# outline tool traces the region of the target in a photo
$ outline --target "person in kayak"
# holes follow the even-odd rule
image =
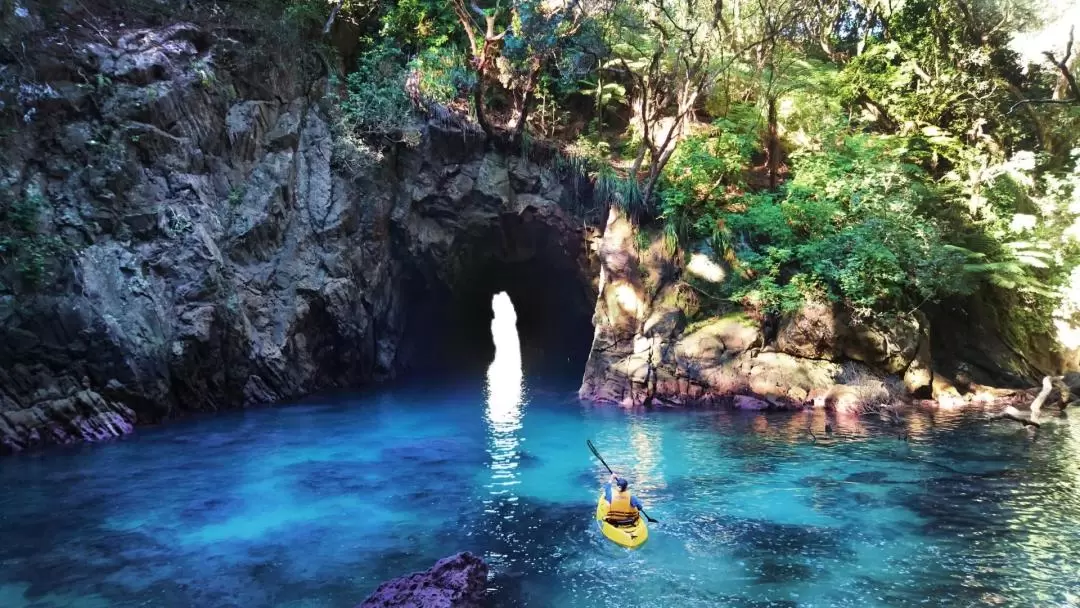
[[[608,483],[604,485],[605,500],[610,504],[606,519],[610,524],[622,525],[635,523],[640,516],[639,511],[643,506],[640,500],[629,491],[627,479],[616,477],[613,473]],[[613,492],[613,485],[617,488]]]

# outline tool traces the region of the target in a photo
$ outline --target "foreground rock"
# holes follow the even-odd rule
[[[488,567],[482,559],[469,552],[463,552],[440,560],[429,570],[394,579],[380,585],[358,608],[477,608],[482,605],[487,583]]]

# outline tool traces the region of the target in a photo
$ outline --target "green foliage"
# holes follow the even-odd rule
[[[413,125],[414,120],[412,103],[405,90],[405,82],[407,74],[404,53],[388,41],[373,47],[361,55],[356,70],[346,77],[347,96],[339,102],[339,106],[343,119],[350,129],[356,133],[397,138],[407,137],[414,130]]]
[[[602,164],[595,175],[594,190],[594,199],[605,206],[609,204],[614,204],[631,215],[635,216],[643,210],[643,200],[638,181],[618,174],[608,164]]]
[[[737,124],[727,119],[719,119],[708,129],[685,140],[675,151],[667,165],[660,183],[659,203],[660,217],[668,225],[669,234],[675,242],[712,238],[716,229],[717,203],[725,198],[725,191],[730,188],[741,188],[744,184],[744,173],[757,146],[757,140],[752,128]]]
[[[390,4],[381,18],[381,37],[399,42],[406,48],[422,52],[429,49],[440,48],[460,38],[459,25],[449,2],[442,0],[398,0]]]
[[[789,310],[798,305],[806,294],[815,292],[864,312],[908,309],[945,296],[970,292],[974,287],[964,270],[965,257],[945,240],[937,223],[922,211],[932,206],[926,182],[929,178],[895,150],[903,150],[894,139],[865,136],[848,136],[833,148],[796,155],[795,178],[775,194],[743,195],[730,203],[731,210],[707,209],[690,234],[696,238],[712,238],[715,245],[734,250],[743,276],[730,284],[732,298],[772,310]],[[678,188],[663,193],[666,200]]]
[[[22,197],[9,199],[2,219],[10,223],[15,230],[23,232],[36,232],[40,212],[44,202],[44,197],[39,193],[35,192]]]
[[[466,98],[476,84],[476,74],[465,65],[463,56],[457,49],[449,47],[431,47],[418,54],[409,64],[409,68],[416,78],[418,90],[424,99],[444,104],[448,104],[457,99]]]
[[[301,31],[310,30],[316,27],[321,27],[327,18],[330,9],[328,3],[317,0],[287,0],[282,13],[282,21],[290,27]]]
[[[0,269],[13,269],[24,286],[30,288],[40,287],[49,276],[51,263],[69,250],[66,245],[59,237],[40,233],[40,218],[43,208],[47,203],[44,197],[34,189],[21,196],[17,196],[9,190],[3,188],[0,192],[0,230],[3,234],[0,238]]]

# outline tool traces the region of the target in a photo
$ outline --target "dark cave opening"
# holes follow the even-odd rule
[[[414,267],[409,280],[406,333],[405,374],[412,377],[481,372],[493,361],[495,348],[491,330],[493,295],[507,292],[516,312],[523,367],[526,374],[568,378],[582,374],[593,336],[592,316],[596,295],[581,236],[536,219],[528,211],[523,214],[502,214],[498,220],[458,241],[443,260],[427,260],[428,268]]]

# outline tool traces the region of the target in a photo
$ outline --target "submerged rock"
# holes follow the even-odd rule
[[[481,606],[487,586],[488,566],[482,559],[469,552],[463,552],[441,559],[428,570],[393,579],[383,583],[356,608],[472,608]]]

